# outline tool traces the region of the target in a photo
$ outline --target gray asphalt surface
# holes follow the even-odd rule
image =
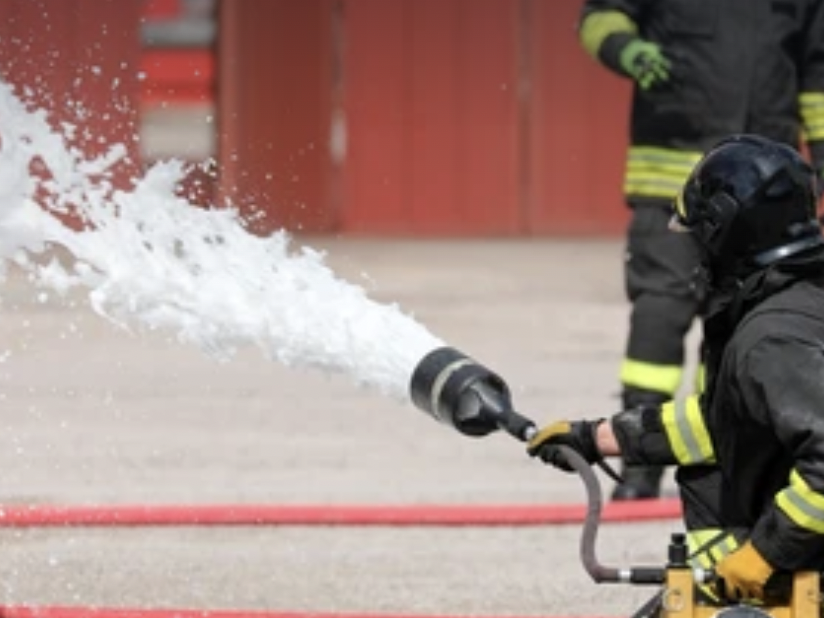
[[[80,305],[71,308],[33,301],[34,292],[13,274],[2,290],[0,392],[3,407],[0,456],[0,501],[7,504],[534,504],[581,502],[584,494],[578,478],[546,468],[525,456],[521,445],[504,436],[467,440],[408,405],[359,389],[345,379],[285,368],[248,349],[228,363],[219,363],[160,334],[148,336],[119,331]],[[593,584],[578,563],[578,526],[488,528],[375,528],[247,527],[0,529],[0,604],[75,605],[127,607],[558,616],[625,616],[652,593],[651,589]],[[362,272],[372,279],[371,297],[399,304],[442,339],[487,364],[507,378],[519,408],[538,421],[610,414],[618,408],[616,377],[627,318],[620,273],[622,250],[619,240],[409,241],[309,238],[300,242],[328,251],[327,262],[346,280],[362,283]],[[681,526],[672,522],[604,525],[598,545],[605,562],[657,564],[664,561],[668,534]]]

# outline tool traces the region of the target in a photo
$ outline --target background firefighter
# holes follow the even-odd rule
[[[619,454],[630,464],[676,464],[693,560],[703,567],[714,567],[724,584],[715,592],[731,599],[762,599],[771,576],[777,572],[824,568],[824,316],[824,241],[816,214],[817,186],[814,170],[791,147],[746,134],[723,141],[700,162],[677,199],[672,228],[690,232],[700,247],[707,284],[708,310],[703,318],[707,360],[707,385],[700,398],[622,412],[607,421],[559,422],[542,429],[530,442],[528,452],[564,469],[566,463],[555,445],[570,445],[592,463],[604,456]]]
[[[753,132],[799,148],[801,131],[819,176],[824,168],[824,3],[820,0],[586,0],[578,33],[585,49],[609,70],[635,81],[630,122],[630,141],[626,162],[624,195],[633,213],[626,240],[625,289],[632,307],[625,355],[620,370],[623,407],[656,406],[672,398],[681,385],[685,355],[684,339],[701,307],[701,300],[690,284],[699,256],[691,236],[667,233],[668,206],[701,154],[728,134]],[[659,496],[663,467],[648,466],[623,470],[624,483],[615,487],[613,499],[649,498]]]

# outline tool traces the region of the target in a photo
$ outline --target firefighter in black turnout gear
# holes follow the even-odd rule
[[[703,320],[707,360],[707,385],[701,395],[655,407],[637,407],[601,421],[563,421],[544,427],[528,445],[529,453],[564,469],[566,464],[556,445],[572,446],[592,463],[607,455],[620,455],[627,464],[677,465],[676,477],[681,493],[692,560],[702,567],[713,567],[723,583],[711,592],[734,600],[763,599],[765,587],[775,572],[824,569],[824,243],[816,213],[818,187],[815,171],[794,149],[759,136],[743,135],[728,138],[709,151],[693,171],[676,201],[672,229],[689,233],[698,243],[708,304]]]
[[[667,233],[668,207],[701,154],[729,134],[754,133],[800,148],[802,133],[818,175],[824,170],[824,0],[585,0],[578,34],[584,48],[606,68],[634,82],[630,127],[630,140],[625,167],[624,196],[633,213],[626,238],[625,287],[631,306],[629,331],[620,373],[623,407],[656,406],[672,398],[682,385],[686,337],[703,304],[690,284],[699,255],[691,235],[677,236]],[[623,469],[624,482],[614,488],[613,499],[651,498],[659,496],[663,467],[650,466]],[[696,389],[700,388],[702,371],[699,367]]]

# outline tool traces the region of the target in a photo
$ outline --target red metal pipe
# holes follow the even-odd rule
[[[388,505],[374,506],[340,505],[304,506],[294,505],[158,505],[70,506],[48,505],[6,506],[0,508],[0,527],[111,526],[273,525],[328,526],[516,526],[581,523],[585,517],[586,506],[581,504],[527,505]],[[623,522],[669,519],[681,517],[681,505],[677,499],[609,502],[604,505],[601,520],[605,522]]]

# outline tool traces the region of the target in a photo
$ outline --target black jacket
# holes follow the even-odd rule
[[[622,412],[611,419],[624,459],[631,464],[679,464],[677,477],[684,502],[687,530],[721,529],[733,532],[739,541],[748,537],[771,565],[782,570],[824,568],[824,258],[816,258],[759,272],[729,295],[714,292],[703,324],[707,349],[707,385],[698,405],[665,404],[663,408]]]
[[[659,147],[679,151],[701,153],[721,139],[733,133],[755,133],[798,147],[803,128],[817,168],[824,168],[824,0],[587,0],[583,7],[580,34],[583,43],[607,68],[624,75],[619,60],[620,51],[629,39],[636,36],[658,44],[672,63],[671,79],[664,86],[647,91],[635,88],[632,105],[631,146]],[[648,191],[632,189],[638,184],[628,181],[627,194],[644,197]]]
[[[752,286],[755,307],[749,311],[745,305],[739,309],[745,314],[727,341],[726,326],[707,336],[715,338],[720,359],[711,357],[711,379],[701,405],[721,472],[720,519],[725,527],[749,529],[754,545],[772,565],[787,570],[824,566],[824,288],[821,283],[801,280],[781,271],[769,271]],[[729,319],[735,324],[737,316],[708,316],[707,327],[711,329],[713,319]]]

